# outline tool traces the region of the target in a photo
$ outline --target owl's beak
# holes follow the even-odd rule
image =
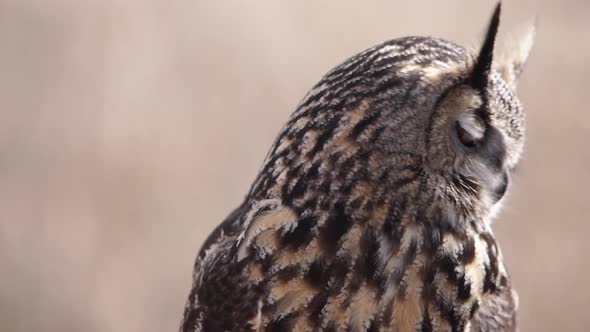
[[[497,202],[504,196],[507,190],[508,186],[510,182],[510,178],[509,173],[505,171],[502,175],[501,179],[494,189],[493,193],[494,195],[494,201]]]

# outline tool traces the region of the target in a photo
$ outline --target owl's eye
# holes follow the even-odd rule
[[[472,148],[476,147],[483,138],[485,133],[485,125],[483,121],[480,117],[475,114],[471,112],[465,112],[460,115],[457,120],[456,125],[456,131],[458,139],[465,147]]]

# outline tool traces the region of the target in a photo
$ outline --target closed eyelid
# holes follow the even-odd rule
[[[462,128],[466,131],[476,140],[483,138],[485,131],[485,125],[482,119],[478,116],[472,112],[463,112],[458,116],[458,121]]]

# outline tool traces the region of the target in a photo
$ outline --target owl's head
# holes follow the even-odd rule
[[[512,173],[520,158],[523,150],[525,129],[523,109],[516,95],[516,84],[532,45],[534,29],[528,31],[517,48],[514,44],[503,57],[494,57],[495,43],[499,22],[500,4],[493,15],[486,35],[478,54],[468,59],[459,82],[449,87],[441,95],[433,109],[426,145],[428,165],[433,173],[440,175],[446,188],[452,188],[459,193],[453,200],[464,200],[471,203],[468,208],[475,209],[480,216],[487,216],[497,208],[508,187]]]
[[[331,211],[346,207],[346,213],[360,219],[373,218],[369,214],[407,216],[415,219],[417,215],[446,213],[465,219],[486,219],[506,191],[511,173],[520,158],[524,139],[524,118],[522,108],[515,94],[515,87],[531,45],[532,33],[519,46],[511,48],[501,60],[493,53],[501,9],[497,6],[479,52],[472,55],[462,47],[446,40],[428,37],[407,37],[389,41],[360,53],[331,70],[305,97],[282,130],[272,148],[248,196],[252,200],[279,198],[282,203],[306,215],[314,211]]]

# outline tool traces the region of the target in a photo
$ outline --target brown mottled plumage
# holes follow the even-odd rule
[[[509,175],[521,155],[524,136],[524,116],[514,90],[528,51],[520,52],[502,63],[491,63],[499,20],[498,5],[478,56],[473,57],[456,44],[437,38],[409,37],[389,41],[360,53],[332,70],[309,92],[279,134],[244,202],[209,236],[196,261],[193,286],[186,308],[181,331],[515,331],[516,300],[489,220],[508,186]]]

